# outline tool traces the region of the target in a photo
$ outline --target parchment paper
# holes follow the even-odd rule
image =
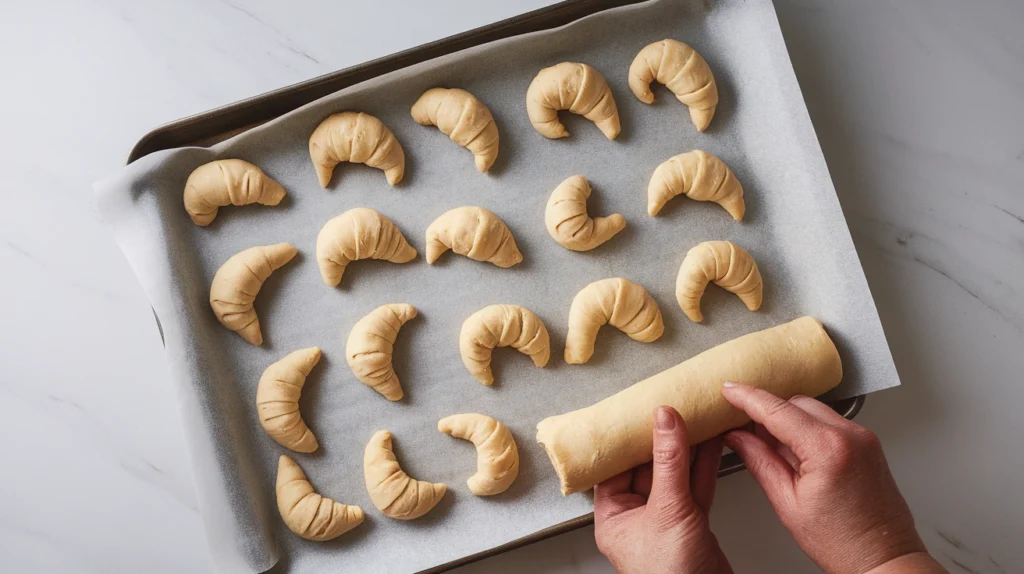
[[[149,155],[95,186],[102,215],[137,273],[160,320],[194,463],[196,482],[212,551],[219,566],[229,572],[263,571],[280,559],[291,572],[412,572],[473,554],[592,511],[589,495],[560,496],[556,477],[534,436],[535,423],[547,416],[585,406],[725,340],[809,314],[821,318],[843,351],[845,376],[836,399],[899,384],[880,323],[795,78],[770,1],[743,2],[658,2],[600,13],[558,30],[517,37],[412,67],[345,90],[208,149],[179,149]],[[325,356],[305,386],[300,408],[322,447],[313,455],[293,455],[321,494],[366,509],[366,523],[332,543],[306,542],[286,530],[275,509],[274,482],[280,447],[264,434],[256,417],[255,388],[263,368],[296,348],[319,345]],[[624,276],[645,285],[663,309],[667,332],[656,344],[641,344],[608,327],[600,333],[595,356],[586,366],[567,366],[561,359],[570,302],[579,289],[595,279]],[[591,122],[563,112],[571,138],[549,141],[534,131],[525,112],[525,90],[538,69],[565,60],[587,62],[603,73],[614,92],[624,129],[617,140],[608,142]],[[659,85],[655,105],[643,105],[627,88],[627,68],[640,47],[666,37],[681,39],[698,48],[715,72],[722,99],[708,133],[696,132],[683,105]],[[405,180],[391,189],[381,171],[342,163],[327,191],[319,187],[308,155],[307,138],[322,118],[342,110],[363,110],[384,120],[408,154]],[[473,312],[491,303],[519,303],[540,314],[552,335],[552,363],[543,370],[509,348],[495,352],[495,387],[478,385],[461,363],[457,340],[462,321]],[[327,288],[318,275],[314,253],[316,234],[327,219],[355,206],[372,207],[393,219],[421,255],[406,266],[364,260],[350,266],[339,289]],[[732,295],[712,287],[704,297],[705,324],[687,321],[674,300],[675,275],[687,249],[710,238],[734,240],[755,255],[766,281],[764,307],[752,314]],[[220,264],[241,249],[284,241],[297,245],[301,255],[268,279],[255,303],[266,341],[254,348],[218,324],[208,305],[209,282]],[[744,186],[748,212],[741,225],[715,204],[675,198],[656,219],[646,215],[646,186],[654,167],[669,157],[698,147],[726,160]],[[209,228],[193,226],[182,206],[183,183],[195,166],[219,158],[241,158],[259,165],[290,192],[280,207],[224,208]],[[437,85],[466,88],[490,106],[501,130],[500,157],[488,176],[475,172],[471,155],[434,128],[415,125],[408,111],[421,92]],[[507,270],[448,253],[433,267],[423,261],[425,227],[442,212],[461,205],[481,205],[497,213],[511,228],[526,261]],[[344,360],[344,341],[352,324],[379,304],[411,302],[421,314],[400,332],[394,361],[407,397],[392,404],[354,379]],[[445,501],[421,520],[392,521],[373,508],[363,485],[361,459],[366,440],[381,427],[393,431],[400,462],[413,477],[449,484]],[[476,470],[473,446],[436,431],[437,419],[458,412],[483,412],[508,424],[518,441],[522,463],[519,480],[503,495],[483,499],[470,494],[464,482]],[[576,173],[592,182],[591,214],[623,213],[629,227],[605,245],[588,253],[569,252],[549,238],[543,222],[546,199],[558,182]]]

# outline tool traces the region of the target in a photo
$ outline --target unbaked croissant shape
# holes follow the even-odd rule
[[[281,243],[273,245],[253,247],[242,251],[231,257],[218,269],[212,281],[210,292],[210,304],[218,320],[227,328],[237,333],[245,340],[254,345],[261,345],[263,340],[258,317],[253,307],[254,300],[266,279],[275,271],[290,261],[297,253],[297,249],[288,243]]]
[[[326,188],[330,182],[335,166],[340,162],[363,163],[371,167],[383,170],[389,184],[393,186],[403,179],[405,167],[405,157],[403,149],[391,130],[376,117],[362,112],[342,112],[329,116],[315,129],[309,140],[309,152],[321,187]]]
[[[490,366],[493,348],[509,346],[530,357],[536,366],[544,368],[550,357],[550,336],[544,324],[536,314],[525,308],[515,305],[496,304],[488,306],[473,314],[463,323],[460,334],[460,351],[463,362],[474,378],[488,387],[494,383],[494,377]]]
[[[284,188],[255,165],[239,159],[226,159],[211,162],[201,165],[190,174],[186,182],[183,196],[185,209],[195,224],[201,226],[207,226],[214,220],[220,207],[231,205],[242,206],[257,203],[270,206],[277,206],[286,194]]]
[[[279,460],[276,484],[276,495],[279,512],[287,527],[293,532],[303,538],[314,541],[325,541],[333,539],[347,532],[362,523],[365,517],[364,511],[357,506],[347,505],[332,500],[316,493],[300,466],[288,456],[282,455]]]
[[[763,295],[763,281],[754,258],[744,249],[729,241],[707,241],[697,245],[688,252],[680,268],[676,283],[676,297],[681,309],[692,321],[701,322],[703,317],[700,307],[700,301],[708,283],[713,282],[717,285],[737,295],[750,311],[756,311],[761,306]]]
[[[523,258],[507,225],[493,213],[483,207],[465,206],[453,209],[443,214],[430,224],[426,231],[426,256],[428,264],[432,264],[448,249],[477,261],[486,261],[503,268],[511,267],[521,262]]]
[[[656,81],[665,85],[673,92],[679,101],[688,106],[692,122],[699,131],[703,132],[709,125],[714,115],[718,102],[718,92],[715,80],[709,66],[700,54],[687,44],[673,39],[667,39],[647,45],[639,52],[629,68],[628,83],[635,96],[643,102],[649,104],[654,101],[654,95],[650,89],[651,82]]]
[[[417,252],[407,241],[395,224],[385,216],[369,208],[354,208],[331,219],[323,227],[317,237],[316,255],[319,269],[325,284],[332,287],[339,285],[349,262],[364,259],[378,259],[400,264],[411,261],[417,256]]]
[[[608,278],[591,283],[580,291],[573,300],[569,314],[569,324],[564,353],[566,362],[572,364],[586,363],[592,356],[597,335],[601,325],[610,324],[625,333],[634,340],[642,342],[652,342],[661,337],[664,331],[663,317],[657,304],[643,286],[623,278]]]
[[[684,194],[691,199],[699,201],[712,201],[718,203],[737,221],[742,221],[745,210],[743,195],[743,188],[733,173],[724,162],[715,156],[700,150],[694,150],[673,157],[660,164],[654,171],[648,186],[648,213],[652,216],[657,215],[667,202],[676,196]]]
[[[256,395],[257,411],[261,425],[270,437],[284,447],[300,453],[311,453],[318,449],[318,441],[304,421],[300,411],[298,402],[306,379],[321,357],[321,351],[317,346],[293,351],[280,360],[270,365],[263,373],[259,381]]]
[[[372,502],[386,516],[402,520],[410,520],[420,517],[429,511],[443,498],[446,491],[446,485],[442,483],[432,483],[413,479],[402,470],[392,449],[392,436],[389,431],[381,430],[374,434],[367,445],[364,454],[364,475],[366,487]]]
[[[620,131],[620,120],[614,98],[604,77],[592,67],[583,63],[564,62],[554,66],[542,69],[531,82],[527,94],[527,111],[532,124],[540,134],[551,139],[567,137],[569,133],[558,118],[558,110],[566,110],[581,115],[594,123],[610,141],[615,139]]]
[[[548,232],[555,241],[568,249],[576,251],[588,251],[600,245],[626,227],[626,221],[622,215],[617,213],[606,217],[590,218],[587,209],[587,201],[592,192],[590,184],[583,176],[577,175],[568,178],[557,186],[549,198],[545,212],[545,222]]]
[[[518,475],[519,467],[519,456],[516,443],[509,429],[502,423],[488,416],[472,413],[452,415],[441,419],[438,424],[438,430],[453,437],[471,441],[477,449],[477,472],[466,481],[471,493],[480,496],[496,495],[507,490]]]
[[[496,160],[499,149],[499,133],[493,117],[488,107],[470,93],[460,89],[432,88],[423,93],[411,109],[411,114],[414,120],[421,125],[434,125],[454,142],[472,152],[477,170],[485,173]]]
[[[379,307],[359,320],[351,329],[346,345],[346,357],[349,367],[359,380],[391,401],[397,401],[403,398],[404,394],[399,380],[392,365],[392,358],[395,342],[402,326],[417,315],[417,310],[410,304],[387,304]]]

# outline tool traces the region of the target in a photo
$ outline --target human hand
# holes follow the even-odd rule
[[[696,447],[696,455],[691,466],[685,423],[675,409],[660,406],[654,413],[653,461],[609,479],[595,487],[595,536],[598,548],[621,574],[706,574],[731,573],[732,569],[709,528],[708,515],[713,498],[722,452],[722,441],[719,436]]]
[[[846,419],[821,402],[807,396],[797,396],[785,401],[761,389],[727,382],[722,389],[722,396],[735,407],[745,412],[755,423],[754,432],[735,430],[725,434],[725,444],[739,455],[762,488],[780,519],[806,554],[827,572],[834,574],[853,574],[893,572],[946,572],[928,554],[915,528],[913,518],[891,475],[877,436],[870,431]]]

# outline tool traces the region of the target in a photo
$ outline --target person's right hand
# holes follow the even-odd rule
[[[860,574],[868,572],[946,572],[928,554],[915,528],[913,518],[892,477],[877,437],[870,431],[846,419],[821,402],[807,396],[797,396],[787,401],[760,389],[735,383],[726,383],[722,389],[722,396],[735,407],[745,412],[755,423],[754,432],[735,430],[725,434],[725,444],[739,455],[762,488],[784,526],[791,532],[799,546],[826,572]]]

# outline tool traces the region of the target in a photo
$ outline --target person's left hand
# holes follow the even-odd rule
[[[621,574],[685,574],[732,573],[732,569],[709,527],[708,515],[713,498],[722,452],[722,438],[717,437],[699,445],[691,467],[685,423],[675,409],[662,406],[654,411],[653,461],[609,479],[595,487],[595,536],[598,548]]]

